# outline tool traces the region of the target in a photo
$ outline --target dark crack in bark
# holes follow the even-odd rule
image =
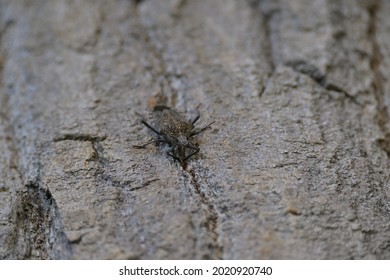
[[[259,11],[261,15],[265,38],[264,47],[265,45],[264,51],[266,55],[265,55],[267,59],[267,62],[271,69],[271,76],[274,71],[276,66],[276,63],[274,57],[275,56],[274,49],[274,45],[272,41],[271,34],[272,34],[271,25],[272,18],[274,14],[274,12],[266,12],[262,7],[261,2],[260,4],[256,3],[259,7],[257,8]],[[261,93],[260,96],[262,95]]]
[[[106,183],[105,185],[108,186],[116,187],[121,188],[126,188],[128,184],[123,184],[123,183],[116,180],[112,177],[109,171],[110,169],[109,164],[109,160],[106,159],[103,155],[104,150],[102,146],[99,141],[93,140],[95,141],[91,141],[92,148],[93,150],[93,154],[89,161],[93,161],[97,163],[97,168],[95,174],[95,176],[97,179]]]
[[[331,82],[327,81],[326,75],[320,71],[317,67],[303,60],[292,60],[286,62],[285,65],[292,68],[296,72],[306,75],[309,77],[324,89],[334,91],[343,94],[347,98],[356,104],[361,105],[354,96],[350,95],[347,91],[343,89],[339,86]]]
[[[55,142],[63,141],[67,140],[78,141],[91,141],[89,142],[103,141],[108,137],[106,136],[101,136],[88,134],[84,134],[80,133],[82,134],[64,134],[60,136],[55,137],[53,140]]]
[[[199,183],[196,178],[195,172],[192,170],[183,169],[190,175],[191,184],[195,193],[199,198],[204,206],[206,207],[208,214],[205,222],[205,226],[211,237],[212,242],[209,245],[210,255],[205,258],[212,259],[222,259],[223,255],[223,247],[219,245],[218,240],[217,223],[218,225],[218,215],[213,204],[207,196],[203,191]]]
[[[104,150],[100,142],[104,141],[108,136],[102,136],[87,134],[64,134],[53,139],[54,142],[67,141],[65,140],[75,141],[90,142],[92,147],[93,152],[91,156],[86,160],[96,162],[97,166],[95,173],[95,177],[107,184],[104,185],[109,186],[123,188],[128,188],[128,182],[124,183],[114,179],[110,174],[109,160],[106,159],[103,155]]]

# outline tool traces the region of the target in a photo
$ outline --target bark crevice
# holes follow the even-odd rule
[[[70,244],[66,237],[62,223],[62,219],[56,202],[51,193],[48,189],[43,189],[38,182],[31,182],[20,191],[14,207],[14,220],[16,224],[14,233],[8,237],[9,239],[7,243],[11,245],[13,252],[12,258],[21,259],[69,259],[72,255]]]
[[[211,242],[209,245],[210,255],[210,259],[222,259],[223,255],[223,247],[219,244],[218,240],[219,236],[217,228],[218,226],[218,215],[214,205],[210,199],[207,195],[202,189],[201,185],[196,178],[196,174],[194,170],[190,170],[184,169],[184,170],[190,177],[190,181],[194,192],[199,198],[201,202],[206,208],[208,213],[206,217],[205,226],[211,238]]]

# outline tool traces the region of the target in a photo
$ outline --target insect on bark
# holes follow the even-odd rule
[[[160,146],[167,147],[166,154],[183,164],[191,157],[200,151],[199,145],[194,142],[194,137],[209,128],[210,128],[214,121],[200,129],[195,128],[195,124],[198,120],[200,116],[198,112],[197,116],[193,120],[189,121],[185,120],[176,110],[164,105],[158,105],[154,107],[152,114],[153,122],[154,127],[142,119],[141,123],[151,130],[154,136],[154,139],[142,145],[136,145],[133,147],[141,149],[149,145],[154,143]]]

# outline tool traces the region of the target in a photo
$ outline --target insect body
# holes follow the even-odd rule
[[[167,154],[176,160],[177,160],[183,165],[186,160],[200,151],[198,145],[193,142],[193,137],[197,135],[210,127],[214,122],[200,129],[196,129],[194,125],[200,116],[199,114],[191,121],[186,120],[175,110],[166,106],[161,105],[154,107],[152,115],[154,123],[154,127],[147,123],[144,119],[140,121],[155,134],[155,139],[143,145],[133,147],[138,148],[144,148],[151,143],[162,144],[168,147]]]

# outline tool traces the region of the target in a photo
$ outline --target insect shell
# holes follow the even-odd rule
[[[153,122],[153,126],[148,123],[144,120],[140,121],[154,133],[154,137],[155,139],[141,146],[133,146],[136,148],[144,148],[148,145],[154,143],[166,146],[166,154],[178,161],[184,166],[185,161],[200,151],[200,149],[197,144],[193,143],[193,137],[197,135],[210,127],[213,122],[206,126],[200,129],[196,129],[194,125],[200,116],[199,114],[191,121],[185,120],[177,111],[167,106],[159,105],[154,107],[152,114]]]

